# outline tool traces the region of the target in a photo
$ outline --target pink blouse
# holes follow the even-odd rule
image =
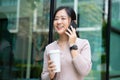
[[[89,74],[90,71],[92,66],[91,57],[91,52],[90,45],[88,41],[89,40],[77,38],[76,43],[77,47],[78,45],[78,49],[79,55],[77,57],[73,58],[72,57],[70,52],[69,47],[61,51],[60,56],[61,54],[61,72],[57,73],[54,79],[55,80],[83,80],[85,76]],[[48,69],[48,53],[50,50],[59,49],[60,51],[60,48],[58,44],[57,45],[57,41],[52,42],[51,44],[47,45],[44,53],[44,60],[43,71],[41,75],[42,80],[50,80]]]

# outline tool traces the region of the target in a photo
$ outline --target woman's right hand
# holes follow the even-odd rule
[[[55,66],[53,62],[53,60],[52,62],[49,58],[48,63],[48,68],[50,79],[53,79],[55,75],[55,71],[54,73],[55,69]]]

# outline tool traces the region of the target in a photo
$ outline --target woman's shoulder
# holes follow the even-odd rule
[[[88,42],[88,39],[77,38],[77,41],[80,42]]]
[[[88,39],[77,38],[77,39],[76,43],[79,44],[83,44],[81,45],[85,44],[89,44],[89,43]]]
[[[55,46],[57,45],[55,40],[54,42],[53,40],[53,42],[47,45],[46,48],[56,47]]]

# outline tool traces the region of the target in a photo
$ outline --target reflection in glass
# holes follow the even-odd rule
[[[39,79],[41,74],[42,69],[43,55],[44,47],[48,42],[48,34],[49,20],[50,0],[10,0],[0,0],[0,11],[2,11],[6,13],[8,17],[9,21],[8,26],[9,31],[13,34],[13,43],[14,59],[14,63],[12,69],[12,75],[15,80],[29,79]],[[17,31],[15,31],[16,29],[17,26]]]

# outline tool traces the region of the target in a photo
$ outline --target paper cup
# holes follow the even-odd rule
[[[61,71],[60,60],[60,51],[58,50],[50,50],[49,54],[50,56],[50,58],[56,66],[56,70],[53,72],[60,72]]]

